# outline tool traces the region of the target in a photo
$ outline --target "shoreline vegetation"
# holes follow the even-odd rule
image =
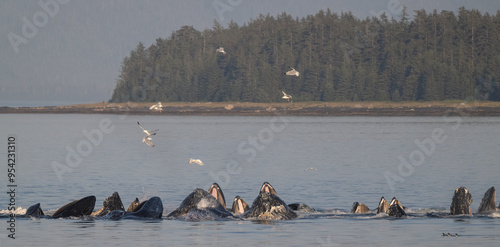
[[[432,11],[418,10],[410,14],[404,6],[398,19],[392,19],[383,14],[379,17],[360,19],[349,13],[335,13],[328,9],[300,19],[285,13],[276,16],[262,15],[241,26],[231,21],[226,28],[215,21],[212,29],[197,30],[190,26],[183,26],[165,38],[159,38],[148,47],[141,43],[123,59],[120,73],[110,102],[121,103],[130,101],[157,102],[282,102],[282,91],[293,96],[294,102],[358,102],[379,101],[408,102],[461,100],[472,96],[479,100],[500,101],[500,47],[500,10],[490,14],[462,7],[456,11]]]
[[[150,110],[151,102],[99,103],[56,106],[30,107],[0,107],[0,113],[35,113],[108,114],[153,115],[198,115],[221,116],[267,116],[278,115],[301,116],[447,116],[451,115],[472,116],[500,116],[500,102],[484,101],[430,101],[426,102],[327,102],[263,103],[239,102],[169,102],[163,103],[162,111]]]

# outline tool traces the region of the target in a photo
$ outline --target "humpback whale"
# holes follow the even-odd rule
[[[124,208],[123,204],[119,195],[118,192],[114,192],[111,196],[106,198],[103,202],[103,206],[97,211],[91,214],[93,216],[103,216],[114,210],[120,210],[125,211]]]
[[[358,214],[362,214],[369,213],[370,211],[370,210],[365,204],[357,202],[354,202],[351,211],[351,213]]]
[[[389,208],[389,204],[387,200],[383,197],[381,197],[378,208],[377,209],[377,214],[382,213],[387,213],[387,211]]]
[[[465,214],[472,215],[471,211],[470,206],[473,201],[472,196],[469,192],[467,188],[463,187],[460,187],[455,190],[454,195],[452,199],[452,203],[450,207],[450,214],[453,215]]]
[[[233,201],[232,208],[231,207],[231,212],[235,213],[239,213],[242,214],[248,210],[250,209],[250,208],[247,202],[244,201],[241,197],[237,195]]]
[[[163,206],[162,202],[160,198],[155,196],[141,203],[139,203],[134,207],[134,211],[115,210],[110,212],[104,216],[102,216],[106,219],[115,220],[119,220],[125,218],[129,218],[133,219],[140,218],[152,218],[157,219],[162,218],[163,212]],[[136,199],[138,202],[137,198]],[[134,204],[135,200],[133,203]]]
[[[224,195],[221,189],[217,183],[213,183],[209,189],[208,192],[209,193],[218,200],[223,207],[226,208],[226,203]]]
[[[313,208],[311,207],[306,204],[302,203],[291,203],[293,204],[288,204],[288,205],[291,210],[305,212],[318,212]]]
[[[223,207],[221,203],[211,194],[204,190],[199,188],[197,188],[186,197],[178,208],[166,216],[168,218],[172,217],[176,218],[193,219],[197,220],[205,218],[211,218],[218,217],[220,218],[233,217],[233,215]]]
[[[253,202],[251,208],[244,214],[244,218],[255,218],[263,220],[282,220],[293,219],[297,217],[297,214],[291,210],[285,202],[279,198],[274,189],[268,182],[264,182],[262,186],[258,196]]]
[[[41,209],[40,204],[41,203],[37,203],[37,204],[30,206],[27,210],[25,215],[28,216],[37,217],[44,216],[43,210]]]
[[[406,214],[401,204],[396,198],[397,197],[393,197],[393,198],[386,213],[390,216],[399,217],[406,216]]]
[[[266,183],[265,181],[261,187],[260,192],[265,192],[276,195],[277,196],[278,196],[274,188],[266,181]]]
[[[96,198],[95,196],[89,196],[87,197],[73,201],[63,206],[56,211],[52,216],[53,218],[68,217],[78,217],[88,215],[90,215],[94,209]]]
[[[125,212],[120,198],[117,192],[114,192],[112,196],[108,197],[104,200],[103,205],[98,211],[92,213],[95,205],[96,196],[89,196],[69,203],[61,207],[51,216],[46,217],[58,218],[92,216],[100,218],[117,220],[123,218],[162,218],[163,206],[160,197],[153,197],[146,201],[137,205],[141,206],[136,207],[134,212]],[[33,217],[39,217],[45,215],[42,210],[39,203],[29,207],[25,215]]]
[[[76,217],[86,216],[91,214],[94,208],[96,199],[95,196],[89,196],[78,200],[73,201],[61,207],[57,210],[52,215],[47,217],[57,218]],[[27,210],[25,215],[28,216],[35,217],[46,216],[41,208],[40,203],[30,206]]]
[[[495,212],[499,210],[496,207],[496,191],[494,187],[492,187],[486,191],[479,207],[478,212],[479,213],[486,213]]]
[[[134,212],[138,210],[143,206],[146,201],[140,202],[138,198],[136,198],[129,206],[127,210],[127,212]]]

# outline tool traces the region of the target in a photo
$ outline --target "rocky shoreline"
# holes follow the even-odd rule
[[[324,102],[275,103],[213,102],[185,103],[165,103],[161,111],[148,109],[154,103],[140,103],[136,102],[118,103],[106,103],[59,106],[27,107],[0,107],[0,113],[44,113],[59,114],[63,113],[72,114],[119,114],[142,115],[202,115],[241,116],[266,116],[279,115],[302,116],[446,116],[451,115],[474,116],[500,116],[500,102],[472,102],[468,104],[457,102],[413,102],[395,103],[373,102]]]

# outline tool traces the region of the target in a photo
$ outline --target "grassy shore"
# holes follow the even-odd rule
[[[252,115],[256,116],[263,115],[278,115],[341,116],[428,116],[451,115],[490,116],[500,116],[500,102],[480,101],[437,101],[435,102],[298,102],[290,103],[286,102],[276,103],[225,102],[162,102],[163,108],[161,112],[148,109],[155,103],[147,102],[106,103],[108,102],[60,106],[28,107],[0,107],[0,113],[81,113],[90,114],[94,113],[109,114],[140,114],[163,115]]]

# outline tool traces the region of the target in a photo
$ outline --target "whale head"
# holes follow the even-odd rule
[[[225,208],[226,208],[226,203],[224,195],[221,189],[217,183],[213,183],[209,189],[208,192],[209,193],[220,202],[221,205]]]
[[[492,187],[486,191],[479,207],[478,212],[479,213],[489,213],[498,211],[498,209],[496,207],[496,191],[494,187]]]
[[[236,196],[234,200],[233,201],[232,207],[231,211],[234,213],[238,213],[242,214],[249,209],[249,207],[248,203],[245,202],[240,196]]]
[[[463,187],[458,187],[455,191],[454,195],[452,199],[452,203],[450,207],[450,215],[466,214],[471,215],[471,211],[470,206],[473,201],[472,196],[469,192],[467,188]]]

